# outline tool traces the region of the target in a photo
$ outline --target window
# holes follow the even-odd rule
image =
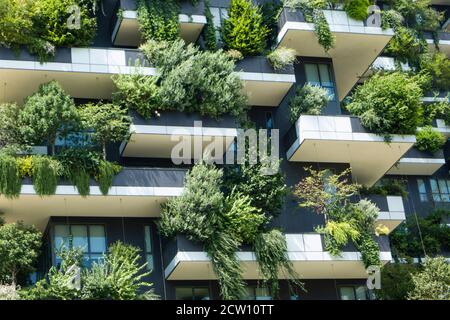
[[[248,286],[246,287],[247,293],[246,301],[247,300],[272,300],[272,298],[267,287]]]
[[[428,195],[427,195],[425,183],[423,179],[417,179],[419,193],[419,197],[421,202],[427,202],[428,200]]]
[[[222,42],[220,28],[221,28],[224,20],[228,19],[228,8],[210,7],[210,10],[213,17],[213,24],[216,31],[216,39],[220,45]]]
[[[177,287],[176,289],[175,287],[176,300],[208,300],[210,299],[209,290],[207,287]]]
[[[430,179],[430,182],[433,200],[436,202],[450,202],[450,180],[442,179]]]
[[[318,64],[306,63],[305,66],[306,81],[311,85],[320,86],[328,91],[330,100],[335,100],[335,95],[334,82],[332,76],[331,68],[329,64]]]
[[[147,269],[149,270],[153,270],[154,266],[153,255],[152,245],[151,228],[150,226],[146,226],[144,227],[145,241],[145,256],[147,264]]]
[[[54,241],[55,261],[57,266],[61,263],[61,259],[56,253],[63,247],[67,248],[71,241],[73,248],[82,248],[84,260],[83,262],[86,267],[89,267],[93,261],[97,261],[101,259],[106,250],[106,242],[105,229],[103,225],[54,225]]]
[[[340,299],[343,300],[371,300],[374,298],[365,286],[344,286],[339,288]]]
[[[269,139],[271,136],[272,130],[274,126],[273,123],[273,119],[272,112],[267,112],[266,115],[266,123],[267,135]]]

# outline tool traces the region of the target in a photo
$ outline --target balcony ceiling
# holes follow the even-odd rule
[[[415,144],[415,136],[401,136],[393,135],[391,143],[386,143],[383,137],[371,133],[357,132],[352,129],[351,121],[351,117],[305,116],[301,116],[296,124],[297,134],[297,140],[292,145],[286,154],[289,161],[306,162],[337,163],[349,163],[352,169],[352,176],[356,183],[371,186],[375,183],[390,170],[393,165]]]
[[[332,32],[336,39],[335,48],[326,53],[319,43],[315,34],[313,24],[302,22],[286,22],[278,36],[278,46],[292,48],[296,50],[298,56],[332,58],[334,71],[336,79],[339,100],[345,99],[344,98],[363,75],[377,57],[383,50],[393,35],[392,30],[387,30],[383,31],[381,28],[365,27],[354,27],[356,31],[350,32],[351,27],[344,25],[343,26],[330,24]]]
[[[437,170],[443,166],[446,162],[444,158],[410,158],[404,157],[394,166],[386,173],[389,175],[419,175],[430,176],[434,174]]]

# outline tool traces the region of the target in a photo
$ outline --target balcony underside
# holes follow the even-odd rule
[[[367,197],[369,200],[375,203],[380,210],[376,223],[378,225],[383,225],[388,227],[390,233],[403,222],[406,218],[403,200],[401,196],[386,196],[375,195]]]
[[[141,34],[139,28],[139,23],[137,19],[137,11],[128,10],[122,12],[122,19],[118,19],[114,28],[114,31],[112,35],[112,41],[115,46],[126,47],[138,47],[142,42]],[[206,17],[202,15],[193,15],[189,16],[184,14],[179,14],[179,33],[181,38],[187,43],[192,43],[196,42],[206,23]]]
[[[423,175],[428,176],[432,175],[440,168],[446,163],[444,158],[439,159],[429,158],[410,158],[404,157],[393,167],[389,170],[387,174],[392,175]]]
[[[58,186],[57,190],[55,195],[42,197],[35,194],[34,189],[32,185],[23,185],[20,197],[16,199],[7,199],[3,196],[0,196],[0,208],[7,223],[14,222],[20,220],[28,224],[34,225],[39,229],[43,230],[47,224],[48,220],[51,216],[89,216],[112,217],[159,217],[160,213],[160,204],[165,202],[168,198],[180,195],[183,188],[171,187],[112,187],[107,196],[102,195],[98,187],[91,186],[91,191],[89,196],[85,197],[80,196],[74,186]]]
[[[356,27],[336,25],[330,24],[331,30],[336,39],[335,48],[326,53],[323,48],[318,42],[317,37],[314,32],[314,26],[310,23],[293,21],[289,21],[285,23],[278,36],[278,46],[291,48],[296,50],[298,56],[332,58],[334,71],[336,79],[339,100],[345,99],[344,98],[363,75],[372,63],[382,51],[392,37],[392,30],[386,30],[384,31],[380,28],[366,27],[362,26]]]
[[[338,163],[349,163],[352,169],[352,176],[356,182],[367,186],[371,186],[390,170],[393,165],[414,145],[415,140],[414,136],[392,136],[392,141],[388,143],[384,141],[384,138],[375,134],[363,132],[358,132],[352,129],[351,118],[347,117],[307,116],[301,116],[296,125],[297,129],[297,138],[287,152],[288,161],[307,162]]]
[[[132,125],[129,131],[133,132],[129,141],[121,146],[122,156],[127,157],[160,158],[167,158],[190,159],[194,158],[196,148],[200,146],[203,151],[208,150],[213,147],[212,156],[218,156],[222,158],[223,154],[227,151],[237,135],[237,130],[232,128],[209,128],[162,126]],[[182,143],[188,148],[183,151],[179,151]]]

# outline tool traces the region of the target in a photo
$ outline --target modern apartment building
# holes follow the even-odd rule
[[[384,49],[393,36],[395,31],[349,18],[346,12],[340,9],[325,10],[325,16],[335,40],[335,48],[327,52],[319,45],[312,23],[307,22],[302,11],[284,8],[278,18],[275,47],[293,48],[296,52],[297,62],[286,68],[276,71],[264,56],[246,57],[236,63],[236,71],[243,82],[250,107],[249,117],[259,128],[279,130],[281,167],[288,186],[293,187],[308,174],[304,168],[329,169],[338,172],[351,167],[353,181],[371,187],[383,179],[394,179],[406,181],[408,196],[388,195],[367,196],[380,208],[379,220],[392,231],[409,217],[417,214],[424,216],[435,208],[448,208],[450,201],[449,144],[433,155],[414,148],[416,140],[414,135],[393,135],[390,142],[363,127],[359,118],[350,114],[341,107],[344,99],[376,69],[395,69],[394,57],[383,56]],[[44,250],[37,269],[44,274],[51,265],[59,264],[55,249],[71,236],[75,246],[83,247],[86,261],[97,261],[110,245],[118,240],[139,247],[151,273],[148,280],[154,284],[155,292],[164,299],[220,299],[218,284],[209,258],[202,246],[181,235],[172,240],[160,236],[156,223],[160,216],[160,205],[183,192],[184,180],[190,166],[173,164],[170,153],[176,143],[170,139],[172,133],[182,130],[188,140],[195,136],[224,138],[226,149],[232,148],[239,129],[236,119],[230,116],[215,119],[195,114],[168,111],[155,118],[145,119],[136,113],[132,114],[131,136],[128,142],[107,145],[107,160],[118,162],[124,168],[114,178],[109,194],[104,196],[95,182],[91,181],[90,196],[84,197],[67,181],[60,181],[53,196],[39,197],[30,181],[24,181],[19,198],[10,199],[0,195],[0,209],[7,223],[21,220],[38,228],[44,233]],[[97,12],[97,34],[91,47],[59,47],[52,61],[42,63],[25,49],[0,48],[0,101],[21,103],[44,83],[55,80],[79,103],[100,100],[109,101],[115,89],[111,75],[132,74],[136,59],[142,63],[142,71],[151,78],[158,71],[146,63],[138,48],[141,43],[136,0],[107,0]],[[285,232],[289,256],[307,291],[290,292],[286,279],[280,278],[281,299],[371,299],[366,287],[367,272],[361,261],[361,255],[353,245],[345,246],[341,257],[333,256],[325,250],[322,236],[314,230],[325,222],[323,217],[305,208],[300,208],[292,196],[287,196],[281,214],[271,223]],[[331,98],[322,115],[301,115],[293,125],[289,118],[289,102],[297,87],[307,83],[320,86],[329,92]],[[189,1],[180,1],[179,34],[187,43],[203,44],[203,29],[207,23],[204,0],[193,4]],[[260,284],[255,254],[245,247],[237,253],[248,288],[248,299],[270,299],[269,289]],[[445,22],[438,34],[440,51],[450,56],[450,1],[433,1],[437,9],[446,12]],[[227,15],[230,0],[211,0],[209,4],[215,27],[219,28]],[[393,258],[388,235],[377,237],[382,264],[390,263]],[[450,138],[450,129],[442,119],[435,119],[433,126],[446,137]],[[447,92],[440,92],[437,97],[430,93],[423,103],[447,98]],[[437,50],[431,34],[426,36],[431,50]],[[34,147],[35,152],[48,153],[46,146]],[[195,121],[202,121],[202,128],[195,127]],[[64,146],[64,141],[57,141],[57,146]],[[268,1],[252,1],[259,5]]]

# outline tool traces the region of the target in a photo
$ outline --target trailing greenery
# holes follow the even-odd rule
[[[287,268],[289,275],[293,275],[291,263],[286,258],[286,244],[284,236],[272,232],[265,234],[265,226],[269,219],[264,213],[264,209],[253,204],[251,197],[244,192],[241,193],[238,183],[227,196],[220,190],[224,184],[222,170],[202,164],[198,164],[191,169],[186,178],[185,188],[181,196],[170,200],[162,206],[161,219],[159,225],[160,232],[163,236],[170,237],[181,234],[186,236],[190,240],[202,243],[211,261],[220,286],[220,292],[223,299],[240,299],[246,296],[245,284],[242,278],[242,270],[235,254],[243,243],[254,245],[262,275],[266,280],[271,282],[274,296],[278,296],[278,287],[273,284],[274,273],[282,272],[282,268]],[[269,245],[271,252],[266,252]]]
[[[271,52],[271,53],[267,55],[267,58],[270,63],[275,70],[281,70],[292,64],[296,61],[296,51],[290,48],[280,47]]]
[[[434,256],[446,251],[450,246],[450,228],[446,222],[450,214],[449,210],[437,209],[427,214],[426,218],[415,214],[407,218],[405,222],[395,229],[395,230],[390,236],[393,255],[395,259],[410,258],[422,258],[426,256]]]
[[[27,98],[23,107],[19,115],[20,131],[26,141],[30,144],[38,144],[46,142],[51,146],[52,154],[55,154],[55,144],[57,137],[66,137],[69,132],[78,126],[79,120],[79,115],[72,98],[64,92],[63,88],[55,81],[41,85],[36,93]]]
[[[435,153],[443,147],[446,141],[445,137],[441,133],[434,129],[430,126],[426,126],[417,132],[416,137],[417,141],[415,145],[418,150],[431,153]]]
[[[76,0],[12,0],[0,2],[0,45],[17,50],[22,46],[26,46],[31,53],[37,55],[41,61],[45,61],[54,56],[56,47],[61,46],[86,46],[91,44],[96,32],[97,23],[96,18],[84,2]],[[74,12],[68,9],[75,5],[79,6],[80,10],[80,27],[70,28],[67,23],[70,17]]]
[[[74,265],[81,268],[82,254],[82,249],[62,248],[58,254],[63,259],[59,268],[52,266],[49,271],[47,278],[39,281],[32,287],[25,290],[20,293],[22,297],[27,300],[121,300],[158,299],[151,289],[143,292],[142,289],[152,287],[152,284],[142,280],[149,275],[149,272],[143,272],[146,264],[140,265],[139,261],[141,258],[139,249],[130,245],[127,245],[117,242],[109,247],[108,252],[99,263],[94,262],[92,268],[81,270],[81,288],[79,289],[69,285],[77,269],[70,268]]]
[[[290,117],[291,122],[294,123],[299,119],[300,115],[304,114],[311,115],[320,115],[322,111],[327,105],[329,101],[329,95],[326,90],[319,86],[314,86],[306,83],[303,87],[297,87],[295,94],[291,99],[289,103]]]
[[[217,50],[218,47],[216,35],[216,29],[214,25],[213,16],[210,9],[210,1],[208,0],[204,1],[205,5],[205,9],[204,14],[206,18],[206,22],[207,22],[203,30],[203,35],[205,46],[207,50],[213,51]]]
[[[0,194],[4,195],[7,198],[15,198],[19,196],[21,189],[22,178],[20,174],[20,169],[17,163],[15,158],[9,155],[5,155],[1,154],[0,157]]]
[[[351,103],[346,107],[351,113],[360,117],[362,125],[374,133],[380,134],[388,137],[392,134],[414,134],[420,121],[420,114],[422,91],[422,86],[425,80],[424,76],[411,76],[398,72],[387,74],[376,74],[356,89],[351,98]]]
[[[380,232],[386,233],[389,231],[386,227],[376,223],[378,217],[379,211],[375,204],[367,200],[363,199],[355,203],[352,201],[352,197],[357,194],[360,187],[356,184],[349,182],[349,178],[350,170],[348,169],[338,174],[333,174],[327,170],[317,171],[310,168],[305,168],[308,175],[295,186],[294,193],[300,200],[299,206],[313,209],[316,213],[324,215],[325,225],[317,228],[316,231],[324,235],[325,250],[329,251],[333,255],[339,256],[343,247],[351,240],[361,253],[363,262],[366,267],[373,265],[380,265],[379,248],[374,237],[381,235]]]
[[[96,174],[95,178],[99,184],[100,191],[101,191],[103,195],[107,195],[112,185],[114,176],[118,174],[121,170],[121,166],[114,163],[109,162],[104,160],[99,162],[98,171],[97,176]]]
[[[188,113],[195,112],[217,118],[224,114],[230,114],[241,119],[245,119],[247,109],[246,98],[242,92],[242,83],[239,77],[234,71],[234,61],[227,56],[223,51],[211,52],[203,52],[192,45],[185,46],[182,40],[171,42],[162,42],[150,41],[141,47],[149,62],[158,69],[159,76],[154,81],[139,75],[114,77],[114,80],[118,88],[115,101],[120,104],[126,105],[137,110],[143,117],[149,117],[161,110],[175,110]]]
[[[20,128],[17,124],[17,120],[19,116],[21,108],[16,104],[4,103],[6,104],[0,104],[0,147],[15,145],[22,146],[24,143],[22,136],[20,132]]]
[[[269,29],[269,33],[267,37],[267,43],[266,48],[270,49],[276,46],[277,42],[278,30],[278,20],[281,12],[283,8],[283,4],[282,1],[274,0],[266,1],[262,4],[261,9],[263,20],[263,24]]]
[[[38,256],[41,245],[41,241],[42,235],[35,227],[26,225],[21,222],[11,223],[0,226],[0,279],[9,283],[15,288],[17,283],[17,275],[21,272],[32,272],[34,264]]]
[[[228,10],[228,19],[223,20],[222,33],[222,37],[226,49],[234,49],[239,51],[245,56],[259,55],[265,48],[266,46],[267,37],[269,33],[269,29],[263,24],[263,18],[260,7],[254,6],[250,0],[231,0],[230,6]]]
[[[420,68],[421,72],[424,72],[431,76],[431,81],[430,86],[435,90],[441,90],[448,91],[450,88],[450,59],[447,58],[446,54],[440,52],[436,52],[432,54],[426,54],[421,56],[420,64]]]
[[[144,41],[152,40],[161,41],[172,41],[179,38],[179,24],[178,20],[179,6],[177,0],[137,0],[138,8],[138,21],[142,37]]]
[[[408,300],[450,300],[450,266],[445,257],[437,257],[433,258],[427,257],[426,261],[424,262],[423,267],[420,271],[411,275],[414,288],[408,293]]]
[[[35,156],[32,161],[33,165],[32,173],[33,175],[33,185],[35,190],[38,195],[42,196],[51,195],[55,194],[59,178],[62,174],[63,169],[59,161],[53,159],[49,157],[43,156]]]
[[[315,33],[318,39],[319,44],[323,47],[325,52],[327,52],[334,47],[335,43],[335,38],[331,31],[328,23],[322,10],[327,9],[327,1],[303,0],[283,0],[284,5],[292,9],[301,10],[305,18],[306,22],[310,23],[314,23]]]

